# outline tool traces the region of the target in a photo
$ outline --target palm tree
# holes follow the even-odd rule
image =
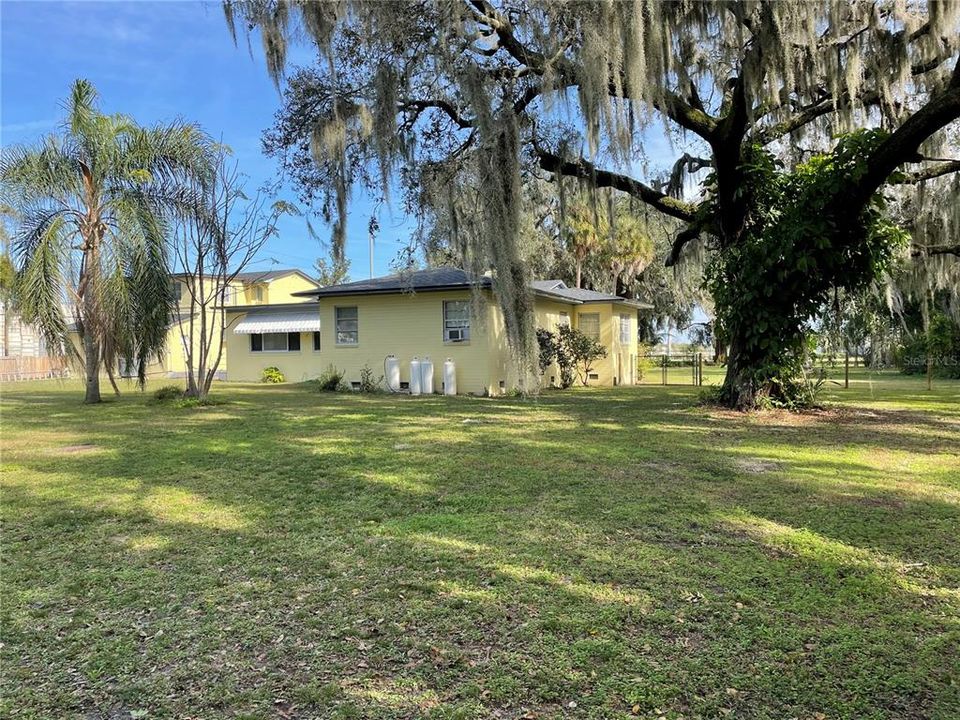
[[[654,251],[653,244],[642,222],[627,211],[619,209],[615,219],[615,225],[609,239],[609,248],[607,256],[608,265],[612,275],[616,294],[624,296],[635,280],[637,275],[645,269],[653,259]]]
[[[80,79],[73,83],[63,135],[51,135],[35,147],[12,147],[0,156],[0,179],[7,202],[19,211],[21,220],[15,239],[15,254],[18,265],[17,293],[24,319],[37,324],[51,348],[80,357],[69,338],[63,303],[72,302],[81,338],[87,403],[100,402],[99,375],[103,363],[111,370],[120,357],[136,366],[140,385],[144,383],[146,362],[163,350],[173,299],[167,272],[167,220],[188,210],[191,204],[184,178],[207,177],[211,170],[211,142],[195,125],[178,122],[142,128],[126,115],[105,115],[97,109],[97,93],[91,82]]]
[[[565,226],[566,244],[574,261],[575,271],[575,286],[579,289],[582,285],[583,265],[592,254],[603,248],[607,231],[606,219],[587,203],[577,201],[566,211]]]

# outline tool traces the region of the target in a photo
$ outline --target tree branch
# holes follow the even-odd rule
[[[425,100],[402,100],[398,102],[398,110],[403,111],[413,110],[417,115],[424,110],[430,108],[438,109],[445,113],[459,128],[464,129],[472,128],[474,124],[473,121],[460,115],[459,111],[448,101],[437,99],[429,99]]]
[[[960,172],[960,160],[950,160],[923,169],[919,171],[911,173],[906,173],[904,177],[896,181],[892,181],[892,184],[912,184],[925,181],[956,172]]]
[[[943,255],[950,254],[960,257],[960,244],[949,246],[930,246],[914,245],[911,253],[912,257]]]
[[[566,176],[592,180],[596,187],[609,187],[619,190],[639,199],[663,213],[688,222],[695,218],[696,206],[672,197],[628,176],[596,168],[594,164],[582,158],[575,162],[566,160],[555,154],[535,145],[534,149],[542,169]]]
[[[939,129],[960,118],[960,60],[958,60],[947,88],[930,99],[924,106],[914,113],[874,151],[867,161],[867,170],[850,194],[841,199],[846,208],[845,212],[849,212],[851,207],[858,210],[866,205],[869,199],[899,166],[916,156],[922,142]]]

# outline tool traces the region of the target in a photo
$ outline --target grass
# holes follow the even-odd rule
[[[744,416],[696,406],[696,389],[685,387],[586,389],[526,400],[317,394],[296,386],[220,385],[217,407],[177,407],[134,393],[99,407],[82,406],[78,386],[35,383],[3,387],[2,717],[15,718],[873,718],[957,718],[960,714],[960,383],[939,381],[930,394],[921,379],[856,372],[850,390],[828,386],[836,406],[820,414]]]

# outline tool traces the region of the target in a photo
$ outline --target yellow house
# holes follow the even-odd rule
[[[318,288],[317,283],[299,269],[279,269],[277,270],[240,272],[229,284],[210,319],[217,323],[221,322],[219,313],[234,307],[250,307],[289,303],[298,300],[295,293]],[[194,315],[191,329],[190,297],[183,274],[172,275],[173,290],[177,303],[174,322],[168,330],[166,351],[151,369],[151,374],[158,374],[170,377],[183,377],[186,372],[186,347],[192,331],[194,347],[199,348],[200,329],[198,315]],[[218,368],[220,378],[226,376],[228,355],[225,351]],[[210,360],[214,359],[217,355],[219,335],[214,331]]]
[[[434,391],[443,392],[445,361],[452,360],[457,393],[499,394],[519,385],[505,334],[502,313],[493,298],[490,277],[473,278],[460,269],[438,268],[295,292],[294,297],[310,298],[308,302],[275,304],[265,307],[227,306],[226,356],[230,359],[226,378],[232,381],[260,381],[265,367],[277,367],[289,382],[315,378],[331,365],[345,372],[345,380],[357,386],[364,368],[371,368],[375,378],[388,377],[387,363],[399,362],[400,389],[407,389],[411,381],[411,360],[429,358],[433,365],[432,383]],[[589,381],[596,386],[636,383],[638,311],[651,306],[611,294],[569,288],[560,280],[532,283],[537,326],[554,331],[560,323],[571,323],[606,347],[607,357],[595,363]],[[560,378],[556,368],[548,368],[541,382],[552,385]]]

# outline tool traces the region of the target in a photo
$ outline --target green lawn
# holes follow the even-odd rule
[[[297,386],[222,385],[216,393],[228,403],[202,409],[153,404],[137,392],[100,407],[83,407],[78,384],[28,383],[3,387],[2,717],[31,718],[713,718],[960,718],[960,382],[939,381],[929,394],[922,380],[858,372],[849,390],[828,385],[834,408],[816,415],[739,415],[696,406],[697,389],[682,386],[581,390],[529,400],[315,394]]]

